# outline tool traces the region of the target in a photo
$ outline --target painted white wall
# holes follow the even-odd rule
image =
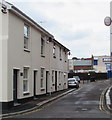
[[[6,102],[8,99],[8,83],[7,79],[8,75],[7,77],[8,71],[8,65],[7,60],[8,62],[7,53],[8,38],[8,15],[10,14],[6,13],[8,14],[3,14],[0,10],[0,24],[1,24],[0,26],[2,26],[0,30],[0,59],[1,57],[0,62],[0,79],[1,77],[0,82],[1,82],[0,87],[2,90],[1,92],[0,90],[0,102],[3,101],[1,102]]]
[[[0,84],[1,82],[0,87],[0,100],[2,100],[2,76],[3,78],[2,73],[2,27],[0,27]],[[2,13],[0,11],[0,26],[2,26]],[[0,10],[2,7],[0,3],[0,5]]]
[[[30,97],[32,97],[34,93],[33,94],[34,84],[34,70],[37,70],[37,75],[36,94],[38,95],[45,94],[46,92],[46,71],[49,71],[48,88],[48,92],[52,92],[55,91],[55,86],[52,85],[55,84],[55,79],[53,84],[52,82],[52,70],[57,71],[57,80],[58,78],[59,70],[61,73],[61,77],[60,81],[57,81],[57,90],[67,89],[67,72],[68,62],[67,58],[65,63],[65,54],[64,50],[62,46],[62,59],[61,61],[59,55],[60,45],[56,44],[56,58],[57,59],[53,58],[53,44],[55,43],[51,42],[47,43],[46,41],[49,37],[51,35],[45,35],[44,30],[44,32],[40,32],[39,30],[26,20],[18,16],[14,13],[10,11],[5,15],[3,15],[3,21],[2,25],[4,26],[0,33],[2,37],[3,37],[1,42],[0,40],[0,45],[2,50],[0,52],[0,58],[1,56],[3,61],[4,62],[0,61],[0,65],[2,65],[2,67],[0,67],[0,71],[2,71],[0,76],[4,86],[3,89],[1,84],[0,83],[0,87],[4,93],[2,97],[0,95],[0,99],[3,103],[3,101],[13,101],[13,69],[17,69],[19,70],[18,81],[17,80],[18,85],[17,98],[20,99]],[[20,75],[20,73],[23,73],[23,67],[29,67],[29,94],[24,96],[23,91],[23,76]],[[24,51],[24,24],[27,24],[30,28],[30,47],[29,52]],[[45,57],[41,57],[41,35],[45,36]],[[44,68],[44,90],[41,90],[40,86],[41,68]],[[0,14],[0,19],[2,16],[2,14]],[[65,79],[64,77],[65,74]]]

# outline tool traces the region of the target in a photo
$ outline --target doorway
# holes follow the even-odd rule
[[[57,91],[57,71],[55,71],[55,91]]]
[[[13,99],[14,103],[15,103],[19,102],[17,100],[17,96],[18,84],[18,80],[19,70],[17,69],[13,69]]]
[[[49,88],[48,84],[49,76],[49,71],[46,71],[46,95],[48,92],[48,86]]]
[[[37,70],[34,70],[34,97],[36,97],[36,92],[37,80]]]

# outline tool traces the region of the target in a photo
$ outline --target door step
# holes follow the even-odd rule
[[[39,99],[35,97],[32,99],[36,100]]]
[[[18,106],[22,104],[19,103],[14,103],[14,106]]]

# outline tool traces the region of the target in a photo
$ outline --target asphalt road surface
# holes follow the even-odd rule
[[[108,85],[109,85],[110,81],[106,81],[108,80],[104,81],[100,81],[87,83],[85,84],[80,88],[59,99],[48,104],[42,108],[36,111],[32,111],[32,112],[17,116],[14,117],[19,118],[102,118],[106,120],[106,118],[108,118],[112,119],[110,113],[106,112],[107,111],[100,110],[100,100],[101,94]]]

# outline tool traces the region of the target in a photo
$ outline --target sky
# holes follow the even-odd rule
[[[106,16],[110,16],[110,0],[7,0],[7,2],[9,2],[16,6],[18,8],[44,28],[50,33],[54,36],[54,38],[69,49],[70,49],[71,53],[72,54],[68,57],[70,58],[75,57],[81,58],[86,57],[91,57],[93,54],[94,56],[109,55],[110,53],[110,27],[105,26],[104,23],[104,19]]]

